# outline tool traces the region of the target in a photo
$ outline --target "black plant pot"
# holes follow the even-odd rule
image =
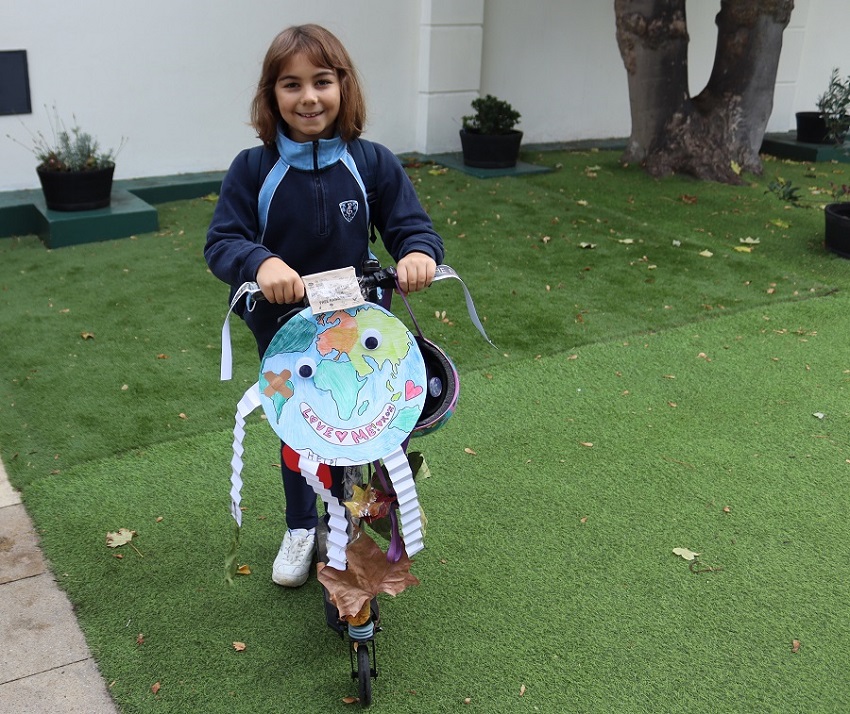
[[[796,112],[797,142],[820,144],[843,144],[846,137],[848,126],[844,126],[842,132],[836,137],[830,137],[829,130],[824,115],[820,112],[814,111]]]
[[[110,203],[114,169],[114,165],[107,168],[86,171],[68,172],[37,169],[43,192],[48,209],[59,211],[82,211],[108,207]]]
[[[829,143],[826,123],[822,114],[816,111],[796,112],[797,141],[805,143],[811,143],[818,144]]]
[[[824,210],[825,220],[825,245],[828,250],[844,258],[850,258],[850,202],[827,204]]]
[[[471,167],[480,168],[510,168],[515,166],[518,159],[520,146],[523,135],[521,131],[513,130],[505,134],[484,134],[460,129],[460,135],[464,164]]]

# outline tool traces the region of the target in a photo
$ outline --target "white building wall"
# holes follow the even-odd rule
[[[423,152],[454,149],[458,143],[457,132],[459,127],[445,119],[469,113],[471,101],[478,96],[482,70],[482,49],[484,14],[484,0],[422,0],[418,118],[416,140],[416,149]]]
[[[34,156],[6,138],[7,133],[28,144],[28,129],[50,132],[44,105],[57,107],[63,116],[75,114],[83,128],[99,138],[104,146],[118,145],[122,136],[129,137],[116,166],[116,179],[224,169],[240,149],[258,143],[248,123],[250,106],[265,51],[276,33],[292,24],[318,21],[342,39],[362,75],[369,109],[369,135],[398,151],[414,149],[417,110],[420,3],[404,0],[247,0],[243,2],[184,0],[73,0],[0,0],[0,49],[27,49],[33,112],[30,116],[0,116],[0,190],[37,187]]]
[[[347,46],[363,77],[370,113],[367,135],[398,152],[459,150],[458,128],[478,90],[509,100],[522,114],[521,128],[528,143],[627,136],[630,129],[626,76],[616,45],[613,0],[314,0],[248,0],[238,3],[215,0],[73,0],[0,0],[0,50],[27,49],[34,115],[0,117],[0,190],[37,187],[34,157],[6,137],[7,133],[28,144],[28,130],[50,131],[44,106],[56,106],[65,118],[75,113],[81,125],[110,147],[128,137],[115,174],[122,178],[225,169],[239,149],[257,143],[246,121],[264,50],[278,31],[293,23],[318,22],[335,32]],[[850,75],[850,18],[846,0],[797,0],[780,62],[771,132],[792,129],[794,111],[813,108],[834,65]],[[716,32],[713,20],[721,0],[693,0],[688,3],[691,91],[697,93],[707,80],[713,60]]]

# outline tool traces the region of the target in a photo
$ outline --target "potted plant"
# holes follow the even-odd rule
[[[838,68],[833,68],[827,89],[817,100],[818,111],[798,112],[796,116],[797,126],[797,140],[802,142],[823,144],[830,143],[843,144],[850,125],[850,116],[847,112],[850,101],[850,76],[844,79],[840,77]]]
[[[824,241],[826,249],[844,258],[850,258],[850,201],[847,200],[850,195],[850,185],[844,184],[838,186],[833,183],[831,194],[833,201],[824,207],[825,225]]]
[[[118,151],[101,149],[97,140],[81,129],[74,118],[74,123],[69,131],[54,110],[51,127],[52,136],[49,140],[41,131],[32,135],[33,145],[32,152],[39,161],[36,169],[48,209],[59,211],[80,211],[108,207],[110,203],[115,160]]]
[[[514,129],[521,116],[508,102],[488,94],[470,102],[475,114],[462,117],[462,127],[460,134],[464,164],[472,167],[483,168],[509,168],[516,165],[523,132]]]

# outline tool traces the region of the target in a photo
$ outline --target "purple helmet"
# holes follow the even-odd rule
[[[436,345],[420,335],[414,337],[425,362],[427,391],[423,410],[410,436],[423,436],[436,430],[446,422],[455,410],[459,393],[459,376],[453,363],[446,353]]]

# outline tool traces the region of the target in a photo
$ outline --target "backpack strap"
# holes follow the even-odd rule
[[[370,241],[374,243],[376,239],[374,216],[377,203],[377,153],[373,143],[364,139],[358,138],[349,143],[349,149],[358,171],[364,183],[369,213],[369,223]]]

